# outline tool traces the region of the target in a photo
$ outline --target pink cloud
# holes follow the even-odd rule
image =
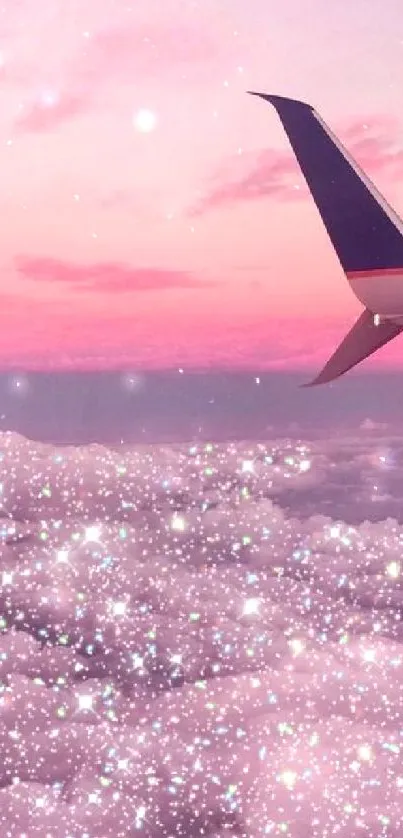
[[[178,23],[172,26],[154,23],[145,27],[135,26],[131,28],[118,28],[102,31],[93,40],[94,51],[104,60],[109,57],[114,63],[118,72],[124,67],[125,61],[131,60],[134,54],[137,59],[156,60],[170,63],[175,61],[179,63],[203,61],[207,58],[211,58],[216,52],[212,38],[198,27]],[[116,62],[117,55],[121,61]]]
[[[79,264],[46,257],[36,257],[22,256],[16,259],[16,266],[19,273],[28,280],[66,284],[82,290],[106,293],[122,292],[131,293],[156,290],[160,291],[179,288],[184,289],[211,287],[212,283],[204,281],[185,271],[156,268],[136,268],[123,263],[103,262],[88,264]]]
[[[17,119],[15,126],[19,131],[28,133],[37,132],[51,131],[56,128],[61,124],[83,113],[89,108],[90,102],[86,97],[72,94],[62,95],[53,102],[42,100],[37,101]]]
[[[99,31],[88,42],[85,57],[80,57],[72,67],[72,77],[75,81],[93,89],[98,89],[112,82],[136,84],[140,74],[147,77],[169,73],[176,74],[186,72],[187,81],[195,65],[204,70],[211,69],[211,63],[217,53],[214,41],[207,33],[199,28],[184,24],[167,25],[154,23],[147,26],[117,27]]]
[[[138,84],[139,78],[143,79],[173,73],[189,80],[193,68],[198,68],[195,73],[211,71],[213,58],[218,55],[214,41],[209,35],[198,28],[183,24],[173,26],[155,23],[150,26],[115,27],[98,31],[87,41],[85,50],[73,56],[67,64],[63,87],[64,91],[54,102],[38,99],[16,119],[15,127],[20,131],[33,132],[51,131],[59,125],[81,114],[97,104],[97,93],[101,94],[105,103],[105,89],[110,84]],[[36,75],[34,67],[27,68],[19,67],[8,71],[9,81],[29,83]]]
[[[403,175],[403,150],[396,147],[391,141],[386,138],[378,137],[368,137],[356,142],[352,148],[353,153],[360,164],[365,168],[373,172],[378,172],[385,171],[388,175],[400,177]]]
[[[274,197],[278,200],[298,200],[308,195],[308,190],[292,151],[280,151],[268,148],[247,156],[246,167],[244,158],[237,157],[226,170],[216,177],[210,189],[196,206],[189,213],[198,215],[215,208],[243,201],[252,201],[265,197]],[[362,119],[351,124],[340,135],[357,161],[369,174],[381,172],[390,177],[401,177],[403,173],[403,150],[397,143],[395,122],[381,116],[373,116],[367,120]]]
[[[191,214],[198,215],[224,205],[228,205],[242,201],[253,201],[263,197],[274,196],[279,200],[290,199],[298,199],[304,190],[304,185],[295,160],[291,154],[270,149],[266,149],[248,157],[254,158],[244,174],[223,177],[221,181],[219,177],[215,178],[216,182],[196,206],[191,209]]]
[[[318,340],[313,348],[311,338],[312,326],[297,320],[272,320],[269,333],[264,318],[255,318],[247,325],[235,323],[224,331],[218,321],[212,323],[208,317],[185,318],[180,314],[167,320],[162,308],[145,319],[137,315],[135,309],[129,312],[127,317],[117,315],[107,306],[93,318],[78,308],[73,318],[62,302],[43,305],[33,299],[28,302],[20,298],[7,320],[7,327],[0,335],[0,366],[29,369],[38,368],[132,368],[133,366],[151,369],[183,366],[204,369],[219,367],[223,369],[276,369],[309,365],[318,367],[345,329],[343,322],[332,328],[325,324],[316,330]]]
[[[354,316],[332,319],[272,318],[268,329],[267,312],[263,307],[261,315],[248,316],[247,322],[233,321],[223,329],[221,320],[206,311],[185,315],[183,308],[166,318],[163,304],[150,306],[147,315],[138,312],[135,306],[128,306],[126,315],[107,303],[92,313],[77,302],[75,310],[64,299],[44,301],[33,293],[31,298],[19,296],[7,310],[3,329],[0,333],[0,366],[4,369],[111,369],[115,368],[138,369],[185,368],[210,369],[278,370],[309,368],[319,372],[354,321]],[[368,361],[362,369],[392,368],[399,365],[401,342],[395,341]]]
[[[360,141],[364,135],[376,134],[379,136],[391,137],[396,135],[399,129],[399,123],[396,118],[388,114],[380,113],[364,115],[355,119],[349,119],[341,129],[340,127],[340,133],[343,137],[346,143]]]

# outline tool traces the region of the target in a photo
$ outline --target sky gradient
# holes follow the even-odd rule
[[[361,310],[350,290],[292,155],[276,113],[264,103],[245,94],[250,88],[309,100],[352,151],[399,213],[403,212],[403,126],[401,108],[401,8],[398,0],[349,3],[325,4],[320,0],[290,0],[283,8],[271,0],[205,0],[148,0],[142,4],[108,0],[6,0],[0,10],[0,79],[2,98],[0,125],[2,240],[0,283],[1,302],[0,365],[3,369],[80,369],[193,367],[290,369],[321,366]],[[397,339],[365,366],[398,365],[402,344]]]

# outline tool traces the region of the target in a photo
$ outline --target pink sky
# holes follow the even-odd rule
[[[2,242],[0,364],[30,367],[155,367],[175,365],[254,366],[290,368],[326,360],[361,309],[349,288],[300,175],[275,112],[268,105],[244,93],[251,88],[310,100],[353,152],[399,213],[403,211],[403,136],[401,82],[403,51],[400,0],[380,1],[328,4],[320,0],[253,0],[145,0],[141,3],[118,0],[6,0],[1,7],[0,45],[2,106],[0,116]],[[397,363],[402,350],[397,341],[377,355],[377,364]],[[153,131],[141,132],[135,116],[144,109],[155,115]]]

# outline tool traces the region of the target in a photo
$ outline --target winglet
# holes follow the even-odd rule
[[[403,222],[312,106],[304,102],[280,96],[248,91],[273,105],[279,116],[338,258],[355,295],[366,308],[363,313],[319,375],[311,383],[302,386],[314,386],[332,381],[342,375],[400,333],[403,327],[395,319],[403,310]],[[375,311],[383,318],[379,324],[374,323]]]
[[[391,321],[383,321],[379,325],[375,325],[373,313],[365,309],[361,315],[327,363],[324,368],[314,380],[299,386],[310,387],[330,382],[336,379],[376,351],[398,335],[402,331],[403,327]]]
[[[273,105],[279,116],[339,260],[350,282],[364,271],[376,272],[393,269],[403,269],[403,223],[349,153],[311,105],[294,99],[249,91]],[[354,292],[365,306],[378,311],[376,299],[370,305],[354,287]]]
[[[266,94],[254,91],[246,91],[250,95],[257,96],[271,103],[275,107],[281,118],[281,115],[284,109],[295,108],[296,105],[314,111],[313,106],[303,101],[275,95]]]

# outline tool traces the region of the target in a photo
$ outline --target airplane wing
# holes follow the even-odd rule
[[[324,383],[343,374],[397,335],[403,329],[393,321],[393,315],[403,317],[403,222],[310,104],[291,99],[259,93],[251,93],[271,103],[278,113],[334,248],[352,289],[366,309],[314,383]],[[375,327],[373,314],[383,314],[381,325]]]
[[[329,382],[339,377],[387,343],[399,334],[403,328],[391,321],[385,321],[375,326],[373,313],[366,309],[363,312],[318,376],[311,382],[301,386],[310,387]]]

